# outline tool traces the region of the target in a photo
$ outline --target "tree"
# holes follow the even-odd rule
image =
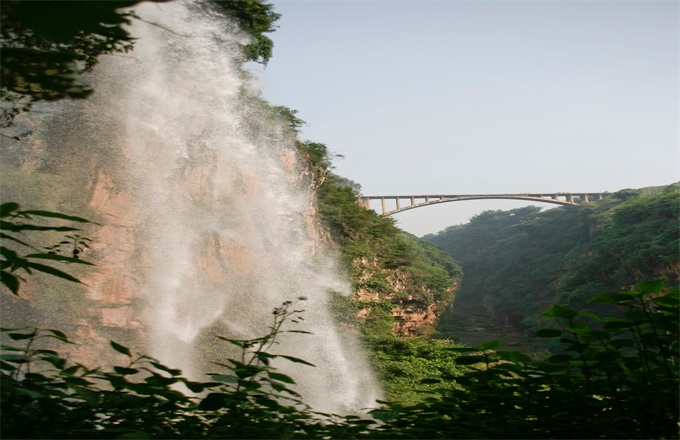
[[[9,127],[17,113],[29,110],[33,101],[38,100],[50,101],[67,98],[81,99],[90,95],[93,90],[79,77],[82,73],[91,70],[97,63],[98,57],[103,54],[129,51],[134,41],[128,31],[123,28],[134,16],[133,12],[119,10],[137,5],[141,0],[79,1],[42,1],[10,0],[4,2],[0,13],[2,58],[0,70],[2,117],[0,127]],[[167,0],[146,0],[158,2]]]
[[[249,44],[244,47],[244,56],[247,61],[253,61],[266,65],[272,56],[273,48],[273,41],[262,34],[274,32],[276,28],[273,24],[280,18],[280,14],[275,13],[273,9],[273,5],[265,3],[260,0],[212,0],[212,3],[216,9],[226,14],[237,21],[239,26],[254,37],[255,42]]]
[[[99,55],[131,51],[135,40],[123,26],[130,24],[132,19],[136,17],[130,8],[144,1],[163,2],[170,0],[45,1],[19,0],[5,0],[0,11],[0,46],[2,50],[2,63],[0,67],[0,104],[2,108],[0,128],[11,127],[14,119],[19,113],[30,110],[32,103],[37,100],[52,101],[66,98],[77,99],[87,98],[92,92],[91,87],[81,79],[81,74],[90,70],[97,64]],[[273,7],[258,0],[212,0],[213,7],[235,19],[238,25],[254,37],[255,42],[243,47],[244,60],[265,63],[272,57],[273,42],[262,34],[275,31],[273,24],[280,16],[273,12]]]

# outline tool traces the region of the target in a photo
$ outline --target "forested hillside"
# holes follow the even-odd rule
[[[318,143],[299,142],[300,151],[305,155],[316,190],[320,220],[339,250],[353,286],[353,293],[350,298],[337,298],[340,319],[348,319],[371,336],[422,336],[432,333],[443,311],[452,305],[462,274],[460,267],[454,260],[438,248],[403,231],[396,227],[392,218],[380,216],[357,203],[359,185],[332,172],[331,158],[326,146]],[[294,113],[287,112],[286,116],[295,125]]]
[[[460,262],[464,273],[461,288],[450,318],[493,322],[498,325],[531,326],[535,323],[535,315],[555,302],[582,309],[594,293],[627,289],[639,282],[663,278],[676,285],[678,279],[678,216],[680,204],[680,186],[674,184],[670,186],[635,190],[629,189],[613,193],[601,201],[578,206],[569,206],[543,211],[534,206],[505,211],[486,211],[472,218],[469,224],[450,227],[438,234],[425,237]]]

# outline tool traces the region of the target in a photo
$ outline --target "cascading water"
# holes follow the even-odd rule
[[[197,4],[177,2],[141,5],[135,10],[144,20],[136,22],[133,33],[138,39],[134,51],[127,55],[103,57],[92,78],[95,94],[85,101],[44,105],[36,108],[34,143],[24,151],[20,166],[53,190],[46,196],[59,210],[94,215],[103,226],[93,229],[93,257],[99,268],[81,277],[89,287],[81,304],[67,303],[85,309],[75,319],[84,342],[136,332],[148,335],[147,351],[170,366],[182,368],[185,374],[196,377],[227,354],[213,335],[250,339],[264,334],[272,321],[272,310],[284,301],[303,296],[304,320],[296,329],[311,331],[313,335],[284,334],[275,352],[299,357],[315,364],[317,368],[282,363],[276,366],[295,378],[304,401],[317,410],[344,413],[372,406],[379,395],[364,357],[355,352],[356,344],[333,325],[327,291],[348,292],[348,287],[315,235],[312,214],[312,196],[295,161],[294,144],[284,125],[271,116],[233,57],[242,34],[225,30],[229,25]],[[77,190],[63,194],[69,184]]]

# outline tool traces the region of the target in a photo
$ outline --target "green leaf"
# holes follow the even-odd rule
[[[627,310],[624,314],[625,317],[630,320],[639,323],[647,322],[648,318],[644,311],[643,311],[639,309],[630,309],[632,310]]]
[[[0,279],[1,283],[7,287],[13,294],[18,295],[20,285],[18,277],[4,270],[0,270]]]
[[[557,318],[570,319],[578,316],[579,312],[575,310],[566,307],[558,304],[554,304],[549,311],[539,314],[539,316],[549,317],[553,318]]]
[[[631,292],[623,291],[625,292],[611,293],[603,293],[596,296],[588,302],[591,304],[618,304],[632,301],[636,299],[637,294],[635,292]]]
[[[603,329],[608,330],[618,330],[633,328],[636,324],[628,320],[622,320],[616,319],[618,320],[608,320],[602,327]]]
[[[602,319],[596,315],[592,313],[584,311],[580,311],[579,314],[579,316],[581,316],[589,318],[595,321],[601,321]]]
[[[237,376],[220,374],[209,374],[210,377],[214,380],[222,383],[237,384],[239,383],[239,379]]]
[[[76,278],[67,273],[49,266],[37,263],[30,262],[26,265],[31,268],[54,276],[60,278],[77,283],[83,284],[82,282]]]
[[[562,331],[561,330],[551,329],[540,329],[535,335],[535,337],[552,338],[556,337],[560,337],[562,335]]]
[[[491,340],[493,341],[488,341],[481,344],[476,347],[479,351],[490,350],[492,350],[497,349],[501,347],[502,343],[500,340]]]
[[[515,350],[511,351],[499,351],[496,353],[504,359],[513,362],[518,363],[522,363],[524,364],[533,362],[533,360],[530,356],[518,351]]]
[[[166,377],[156,373],[150,376],[145,378],[145,383],[149,385],[165,388],[179,381],[179,379],[175,377]]]
[[[370,413],[372,417],[378,420],[380,420],[384,422],[388,422],[397,418],[399,415],[397,412],[381,410],[371,410]]]
[[[28,396],[34,399],[42,399],[46,397],[47,396],[43,393],[39,392],[25,388],[19,388],[18,387],[17,392]]]
[[[8,231],[18,232],[29,231],[58,231],[63,232],[78,231],[79,229],[71,227],[63,226],[45,226],[30,224],[19,224],[10,222],[0,221],[0,229]]]
[[[20,210],[20,205],[16,203],[10,202],[8,203],[4,203],[0,205],[0,218],[3,218],[12,215]]]
[[[117,366],[112,367],[116,373],[123,375],[133,375],[139,372],[139,370],[133,368],[129,368]]]
[[[640,293],[660,293],[665,286],[667,280],[657,280],[649,282],[639,284],[635,286],[635,290]]]
[[[189,390],[195,393],[202,393],[205,389],[221,384],[213,382],[196,382],[184,379],[181,380]]]
[[[132,357],[130,350],[126,347],[117,343],[116,342],[111,340],[110,344],[114,350],[129,357]]]
[[[547,361],[551,363],[566,363],[570,362],[573,358],[573,356],[566,354],[556,354],[558,355],[553,355],[548,358]]]
[[[50,329],[46,329],[47,332],[51,333],[51,337],[53,337],[61,341],[68,343],[72,343],[68,338],[66,334],[58,330]]]
[[[271,379],[290,384],[294,384],[296,383],[293,379],[288,376],[287,375],[273,372],[269,372],[268,375],[270,379]]]
[[[75,365],[73,366],[72,366],[63,370],[63,373],[67,375],[73,375],[77,373],[82,369],[82,370],[86,369],[81,365]]]
[[[31,358],[27,355],[23,354],[13,354],[3,353],[5,354],[0,354],[0,360],[8,362],[17,363],[24,363],[28,362]]]
[[[13,372],[17,370],[18,368],[17,366],[10,364],[1,360],[0,361],[0,370],[6,371],[9,372]]]
[[[651,300],[652,303],[659,305],[670,307],[678,308],[679,304],[677,295],[666,294],[662,296],[653,298]]]
[[[465,356],[459,357],[455,359],[456,364],[461,365],[469,365],[486,362],[487,358],[485,356],[479,355],[472,355],[470,356]]]
[[[13,340],[17,340],[30,339],[36,336],[36,332],[33,332],[28,334],[22,333],[9,333],[8,336]]]
[[[8,248],[1,246],[0,247],[0,255],[1,255],[7,260],[12,263],[16,265],[19,262],[23,262],[28,261],[18,256],[17,252],[14,251]],[[23,266],[24,263],[19,264]]]
[[[101,400],[101,393],[82,387],[78,386],[74,386],[73,388],[75,392],[85,400],[89,404],[93,406],[98,405]]]
[[[231,344],[237,346],[241,348],[244,348],[245,342],[247,341],[243,340],[232,339],[220,336],[217,336],[217,338],[230,343]]]
[[[80,217],[67,215],[61,213],[48,211],[36,210],[28,210],[20,212],[23,214],[43,217],[57,218],[72,221],[84,223],[94,223],[86,219]]]
[[[477,352],[480,350],[479,349],[471,347],[446,347],[444,348],[446,351],[450,351],[458,353],[458,352],[462,353],[469,352]]]
[[[274,355],[272,356],[283,358],[295,363],[298,363],[310,366],[315,367],[315,365],[304,360],[299,358],[285,355]]]
[[[222,408],[232,403],[229,395],[222,393],[210,393],[201,401],[199,405],[199,409],[206,411],[214,411]]]
[[[181,369],[173,369],[162,364],[157,362],[150,362],[151,366],[152,365],[156,368],[162,371],[164,371],[172,375],[173,376],[177,376],[181,375],[182,371]]]

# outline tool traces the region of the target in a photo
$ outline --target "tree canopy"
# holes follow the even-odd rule
[[[98,57],[104,54],[127,52],[133,48],[134,39],[125,28],[135,16],[130,8],[144,1],[165,2],[170,0],[45,1],[24,0],[5,0],[0,11],[0,46],[2,50],[2,62],[0,66],[0,104],[2,111],[0,118],[0,128],[10,127],[15,117],[21,112],[30,110],[33,101],[52,101],[67,98],[78,99],[85,98],[92,93],[92,88],[82,79],[81,74],[90,70],[98,63]],[[213,7],[236,21],[237,25],[252,35],[255,41],[243,47],[243,59],[266,64],[272,56],[273,42],[263,34],[275,31],[274,23],[280,16],[273,11],[273,6],[258,0],[211,0]]]
[[[598,202],[543,211],[532,206],[508,211],[488,211],[474,217],[469,224],[451,227],[438,234],[425,237],[459,261],[465,273],[456,304],[462,316],[467,313],[489,315],[496,323],[532,324],[534,315],[556,302],[584,308],[592,292],[617,291],[640,282],[663,278],[676,283],[680,272],[678,265],[680,194],[678,185],[640,190],[622,190]]]

